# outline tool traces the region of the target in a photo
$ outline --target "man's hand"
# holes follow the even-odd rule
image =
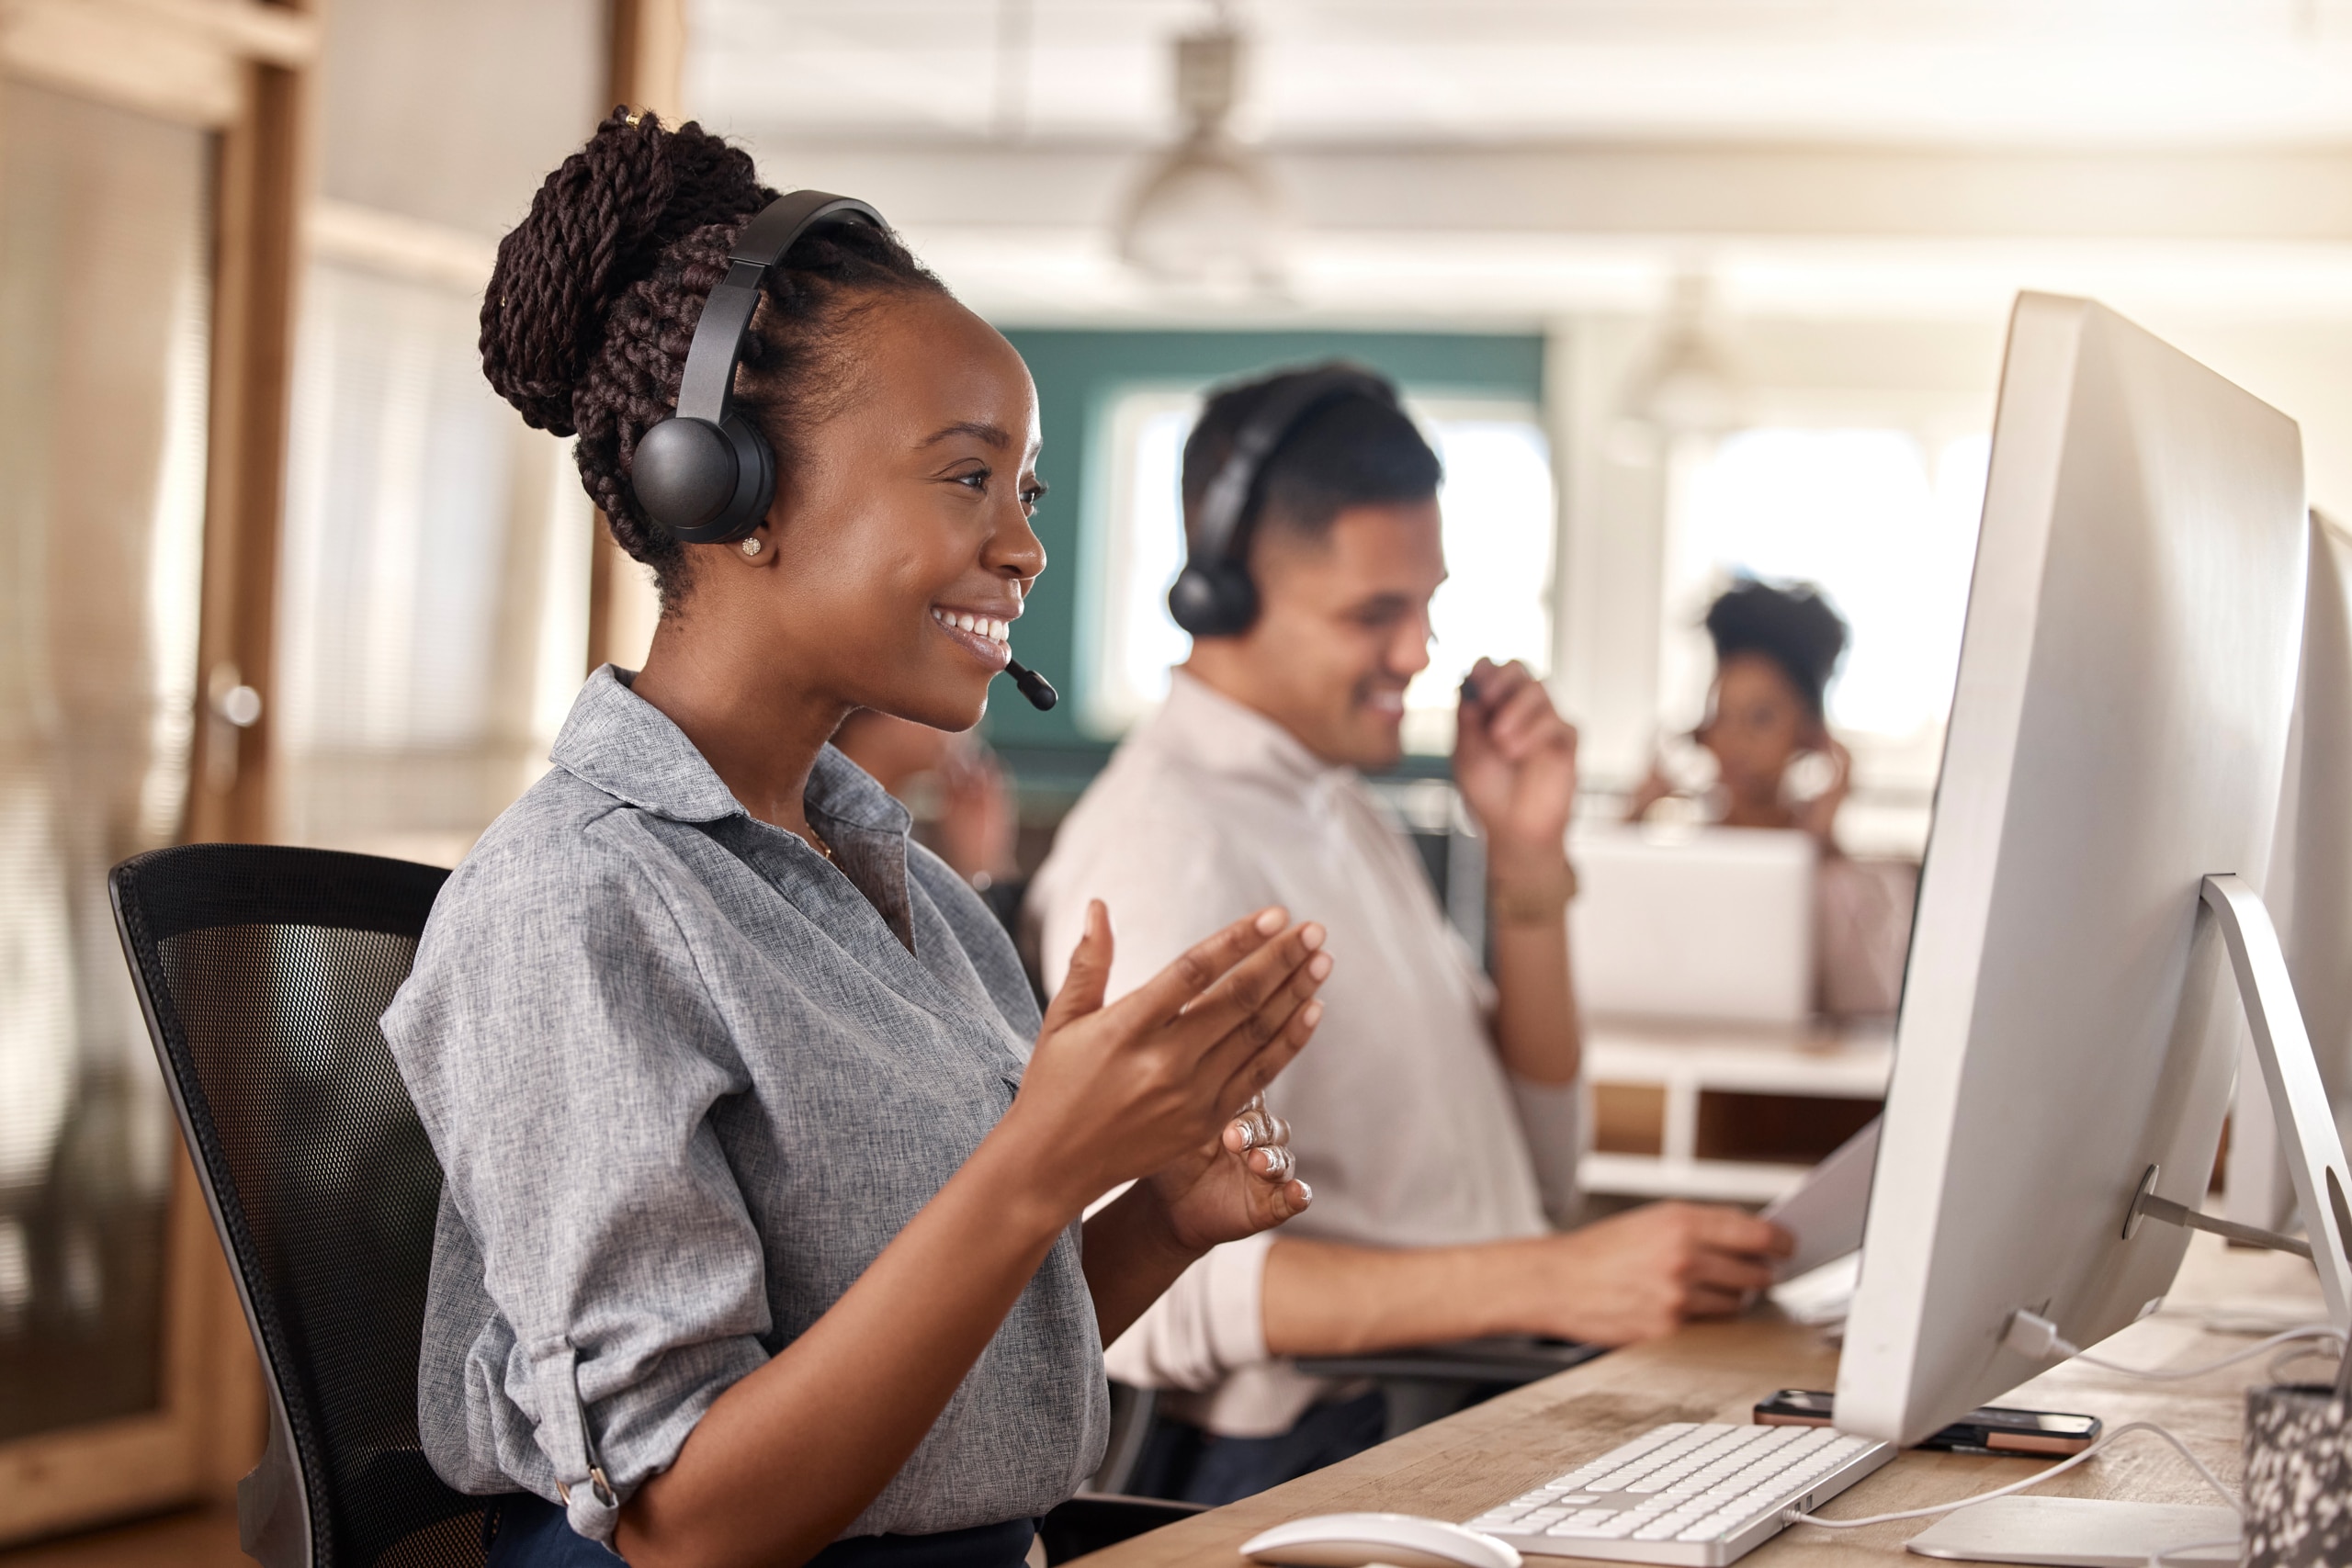
[[[1524,1243],[1521,1281],[1528,1329],[1589,1343],[1620,1345],[1666,1335],[1689,1319],[1731,1315],[1740,1310],[1749,1295],[1772,1284],[1772,1265],[1793,1251],[1793,1240],[1784,1229],[1736,1209],[1663,1201],[1627,1212],[1577,1230]]]
[[[1518,662],[1499,666],[1481,658],[1463,684],[1453,770],[1463,798],[1485,836],[1492,965],[1498,996],[1491,1025],[1503,1062],[1511,1072],[1533,1083],[1555,1085],[1573,1081],[1579,1068],[1581,1040],[1564,923],[1577,884],[1565,842],[1577,793],[1577,733],[1556,714],[1544,687]]]
[[[1453,772],[1465,804],[1490,842],[1490,869],[1533,856],[1544,871],[1565,860],[1565,837],[1575,803],[1577,782],[1577,731],[1557,715],[1544,686],[1519,662],[1499,666],[1481,658],[1464,684],[1458,715]]]

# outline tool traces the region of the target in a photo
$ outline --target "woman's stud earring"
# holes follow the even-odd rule
[[[763,547],[763,541],[754,536],[742,540],[740,547],[741,553],[747,558],[755,558],[760,555]]]

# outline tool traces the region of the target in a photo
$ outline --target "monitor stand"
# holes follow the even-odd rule
[[[2157,1168],[2150,1166],[2124,1218],[2123,1234],[2128,1239],[2147,1218],[2218,1234],[2238,1242],[2298,1253],[2313,1260],[2328,1319],[2340,1330],[2352,1330],[2352,1177],[2278,936],[2260,897],[2235,874],[2202,879],[2200,919],[2207,913],[2218,920],[2247,1019],[2308,1242],[2212,1216],[2154,1195]]]
[[[2127,1239],[2148,1219],[2213,1232],[2237,1241],[2300,1253],[2314,1262],[2328,1317],[2340,1329],[2352,1328],[2352,1178],[2274,926],[2259,896],[2239,875],[2209,875],[2202,881],[2200,917],[2218,920],[2247,1019],[2309,1239],[2305,1241],[2207,1215],[2154,1194],[2157,1168],[2146,1170],[2122,1224]],[[1957,1510],[1905,1544],[1918,1555],[1977,1562],[2049,1565],[2052,1568],[2139,1568],[2156,1551],[2180,1564],[2237,1562],[2238,1518],[2226,1506],[2154,1504],[2018,1495]]]
[[[2122,1503],[2058,1496],[2011,1495],[1956,1512],[1905,1544],[1908,1551],[1922,1556],[1967,1562],[2046,1565],[2050,1568],[2142,1568],[2159,1551],[2167,1564],[2236,1564],[2240,1561],[2239,1519],[2228,1506]]]

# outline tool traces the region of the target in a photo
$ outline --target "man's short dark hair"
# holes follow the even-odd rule
[[[1320,536],[1340,513],[1352,507],[1423,501],[1435,495],[1442,474],[1439,459],[1410,418],[1399,409],[1369,394],[1346,397],[1313,413],[1283,442],[1266,466],[1258,485],[1259,505],[1251,527],[1279,528],[1312,537]],[[1286,370],[1214,389],[1184,446],[1182,488],[1189,539],[1203,497],[1233,450],[1238,434],[1254,412],[1283,388],[1325,367]]]

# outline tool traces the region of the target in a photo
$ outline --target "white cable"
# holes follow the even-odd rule
[[[2090,1354],[2059,1335],[2053,1321],[2021,1308],[2013,1314],[2003,1340],[2004,1347],[2036,1359],[2056,1354],[2109,1371],[2154,1382],[2188,1381],[2233,1366],[2288,1342],[2309,1339],[2333,1339],[2341,1349],[2346,1337],[2330,1324],[2308,1324],[2274,1334],[2235,1353],[2195,1368],[2168,1370],[2144,1369],[2110,1361]]]
[[[2169,1370],[2144,1369],[2110,1361],[2075,1348],[2063,1339],[2054,1340],[2054,1348],[2088,1365],[2149,1381],[2169,1382],[2192,1380],[2255,1358],[2276,1347],[2298,1340],[2328,1339],[2342,1343],[2343,1336],[2330,1325],[2306,1325],[2273,1335],[2222,1359],[2195,1368]]]
[[[1790,1509],[1781,1515],[1784,1523],[1801,1523],[1836,1529],[1854,1529],[1909,1519],[1931,1517],[2027,1490],[2087,1461],[2120,1437],[2143,1430],[2165,1438],[2242,1518],[2244,1506],[2213,1472],[2168,1430],[2150,1422],[2132,1422],[2109,1430],[2084,1450],[2023,1481],[1948,1504],[1849,1519],[1828,1519]]]
[[[2165,1568],[2165,1561],[2191,1551],[2210,1550],[2218,1547],[2239,1548],[2244,1537],[2242,1532],[2230,1538],[2187,1543],[2164,1548],[2149,1552],[2145,1568]]]

